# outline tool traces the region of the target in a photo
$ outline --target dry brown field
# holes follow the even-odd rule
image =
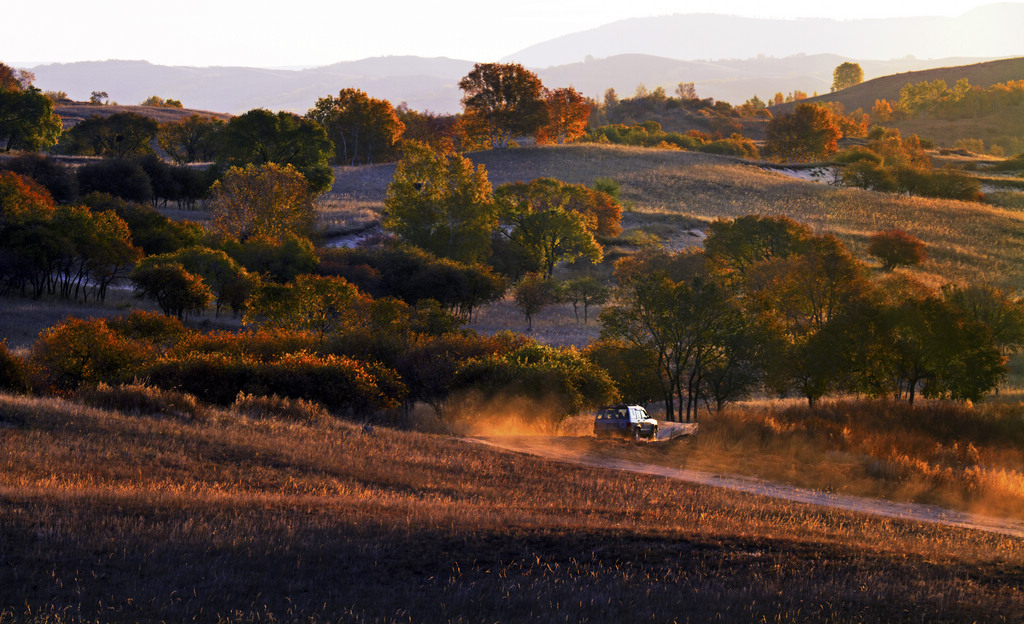
[[[0,622],[665,622],[914,622],[1015,621],[1024,610],[1024,540],[985,533],[867,516],[650,477],[554,462],[471,444],[456,438],[334,422],[311,424],[276,418],[254,420],[233,412],[206,410],[180,413],[154,408],[133,413],[108,411],[59,400],[0,396]]]

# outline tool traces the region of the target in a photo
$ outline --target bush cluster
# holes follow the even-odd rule
[[[597,127],[587,133],[581,141],[589,142],[693,151],[750,158],[758,158],[758,150],[753,141],[737,133],[733,133],[727,138],[715,138],[708,134],[693,130],[684,134],[676,132],[665,132],[657,121],[648,121],[641,124],[630,125],[614,124]]]

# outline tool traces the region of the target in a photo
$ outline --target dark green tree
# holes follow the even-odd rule
[[[748,277],[752,268],[760,264],[776,258],[787,257],[807,249],[813,236],[809,228],[786,217],[773,217],[757,215],[748,215],[731,220],[719,219],[710,224],[704,246],[706,255],[711,267],[729,283],[742,282]]]
[[[0,88],[0,151],[7,152],[13,150],[39,151],[55,145],[62,130],[62,122],[55,112],[53,102],[33,86],[22,90]]]
[[[579,306],[583,307],[583,322],[587,323],[589,319],[589,308],[594,305],[600,305],[607,302],[611,294],[611,289],[593,276],[586,276],[565,281],[562,286],[563,299],[573,305],[574,315],[579,322]]]
[[[275,113],[262,109],[254,109],[229,120],[220,134],[219,157],[228,164],[235,166],[275,164],[290,165],[303,175],[312,190],[318,194],[330,189],[333,182],[333,172],[327,163],[333,152],[333,146],[322,127],[314,122],[284,111]]]
[[[617,339],[650,353],[657,364],[667,420],[685,417],[688,422],[696,415],[705,375],[721,357],[723,344],[742,324],[739,309],[726,289],[715,282],[701,255],[682,252],[678,254],[659,253],[620,263],[616,271],[620,286],[616,304],[605,308],[601,314],[603,338]]]
[[[600,262],[603,256],[603,250],[596,240],[595,235],[599,222],[596,214],[575,209],[581,204],[574,203],[577,195],[572,187],[552,178],[539,178],[527,184],[520,182],[504,185],[496,190],[495,197],[500,207],[500,220],[503,227],[497,230],[528,257],[534,259],[545,276],[551,277],[557,262],[585,258],[594,263]]]
[[[560,298],[558,284],[542,275],[535,273],[529,273],[513,286],[513,294],[515,302],[523,313],[528,323],[527,332],[532,331],[532,321],[535,315],[545,308],[557,302]]]
[[[180,264],[167,263],[136,267],[130,276],[137,297],[154,299],[166,316],[176,315],[179,319],[191,312],[200,312],[206,309],[212,298],[212,293],[201,277],[190,273]]]
[[[124,158],[139,156],[153,152],[152,144],[156,136],[159,125],[156,121],[139,114],[126,112],[105,116],[94,115],[80,122],[64,133],[58,146],[64,153]]]
[[[225,125],[224,121],[211,117],[206,117],[195,114],[182,121],[164,123],[159,126],[157,137],[158,144],[176,163],[182,164],[213,161],[217,155],[217,145],[219,133]]]

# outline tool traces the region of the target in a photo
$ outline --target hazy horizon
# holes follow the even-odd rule
[[[199,67],[232,66],[274,69],[302,69],[376,57],[397,56],[442,57],[480,62],[495,61],[544,41],[631,18],[700,13],[774,19],[816,19],[853,20],[924,16],[956,17],[978,7],[997,3],[984,0],[911,1],[900,3],[874,1],[838,4],[804,0],[766,4],[758,0],[721,0],[710,10],[704,4],[666,0],[638,0],[627,5],[596,6],[585,0],[550,1],[528,0],[516,4],[515,12],[500,6],[480,5],[472,0],[452,0],[431,4],[401,0],[397,2],[347,7],[323,6],[310,0],[295,0],[284,13],[278,3],[229,1],[216,3],[182,0],[171,13],[164,8],[120,0],[101,2],[101,11],[93,5],[59,0],[20,7],[23,23],[47,24],[44,38],[37,29],[23,28],[6,34],[0,46],[0,61],[20,67],[102,60],[144,60],[154,64]]]

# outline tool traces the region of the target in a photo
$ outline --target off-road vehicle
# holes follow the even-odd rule
[[[643,438],[657,439],[658,425],[657,421],[649,416],[643,407],[636,405],[613,405],[602,407],[597,413],[594,423],[594,433],[597,438],[616,437],[625,437],[639,440]]]

